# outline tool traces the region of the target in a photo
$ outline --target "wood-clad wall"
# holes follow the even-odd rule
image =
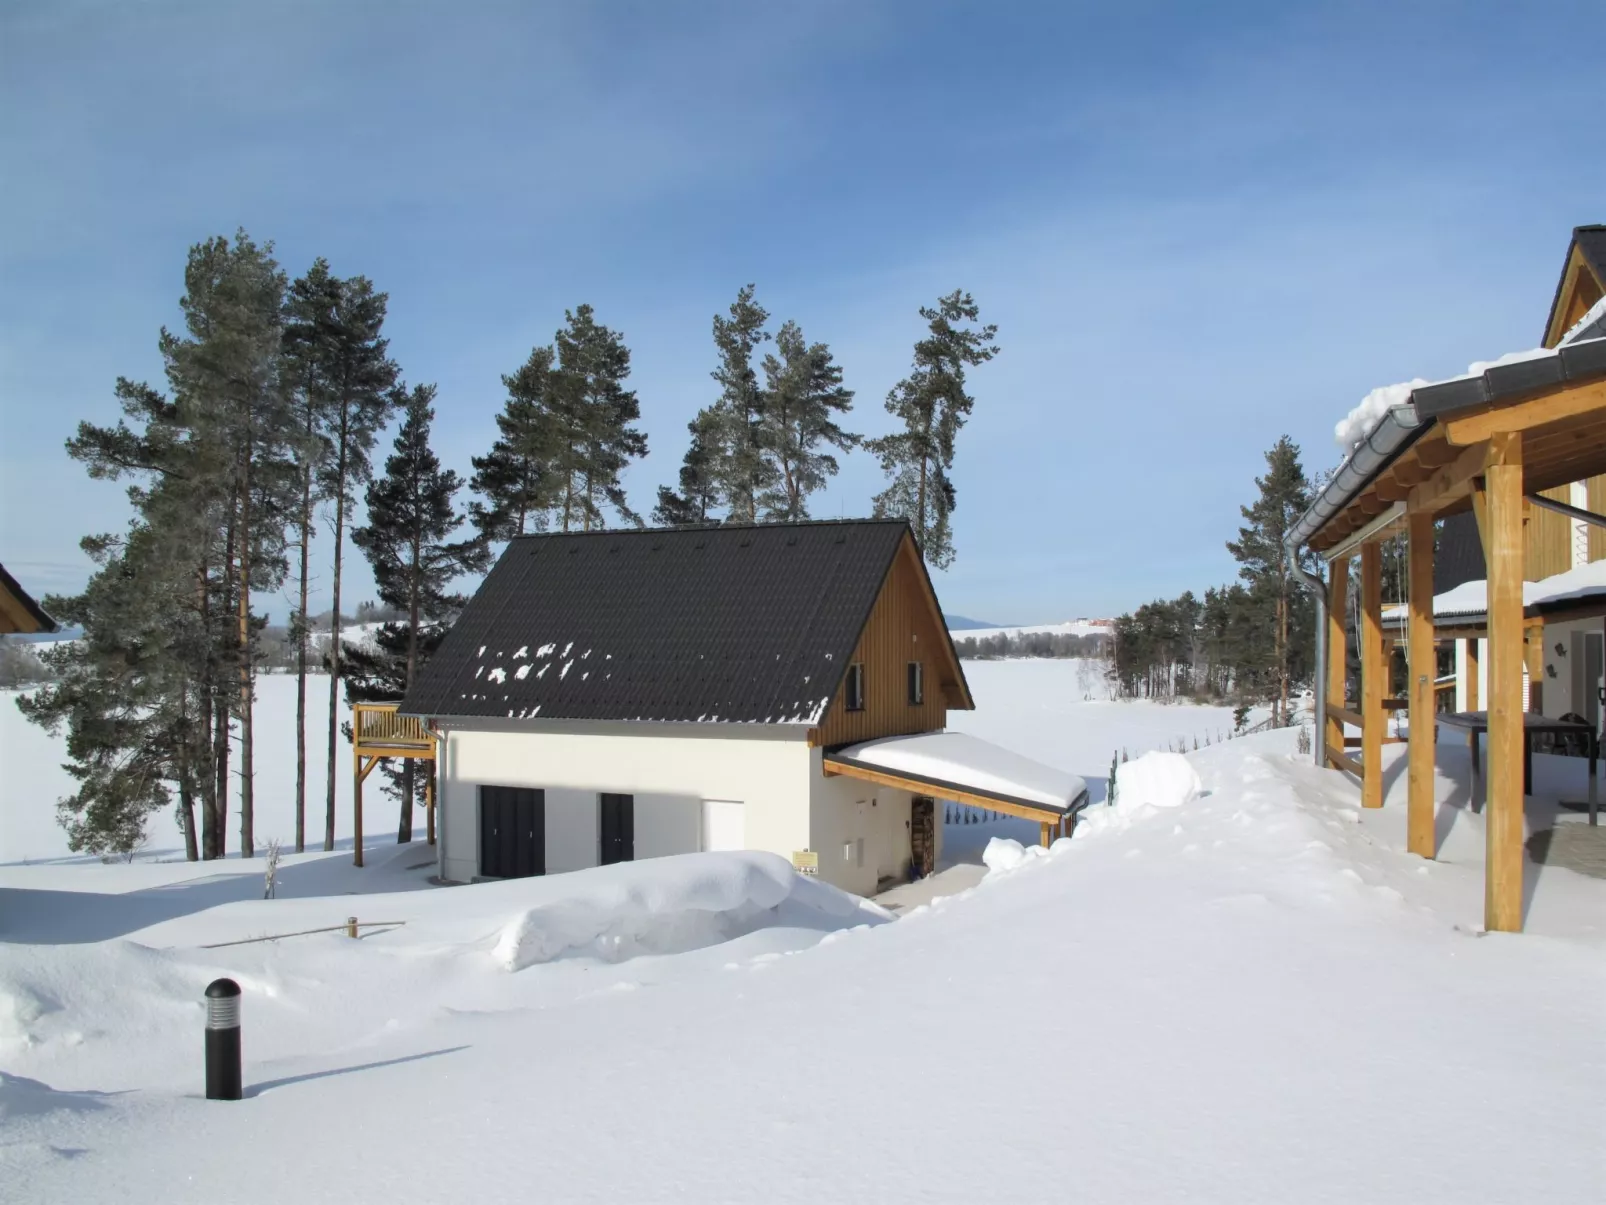
[[[1586,508],[1597,514],[1606,514],[1606,474],[1588,479]],[[1592,524],[1589,530],[1588,559],[1591,563],[1606,558],[1606,529]]]
[[[1572,520],[1565,515],[1530,505],[1525,526],[1524,580],[1538,580],[1571,569]],[[1571,486],[1563,486],[1542,491],[1540,496],[1571,505]]]
[[[1525,580],[1537,580],[1572,569],[1573,520],[1567,516],[1530,505],[1525,536]],[[1606,474],[1587,479],[1585,508],[1598,514],[1606,513]],[[1589,529],[1587,559],[1591,562],[1606,559],[1606,529],[1592,524]],[[1541,491],[1542,496],[1572,505],[1571,487],[1566,485]]]
[[[852,658],[864,666],[864,709],[847,712],[841,690],[818,728],[817,744],[829,747],[882,737],[943,729],[948,706],[963,706],[963,696],[946,651],[946,636],[935,621],[912,541],[904,540]],[[907,664],[914,659],[924,663],[924,703],[912,706],[907,699]]]

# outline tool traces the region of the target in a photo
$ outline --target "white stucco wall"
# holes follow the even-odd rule
[[[1598,688],[1598,666],[1590,664],[1587,653],[1589,639],[1592,635],[1598,644],[1602,642],[1603,621],[1600,616],[1575,621],[1547,623],[1545,629],[1545,678],[1542,699],[1545,714],[1554,717],[1570,712],[1593,718],[1599,715],[1598,698],[1592,700],[1591,692]]]
[[[695,851],[701,847],[702,801],[711,799],[743,802],[747,847],[787,856],[810,847],[811,771],[817,773],[817,751],[808,747],[804,728],[756,727],[710,730],[709,726],[632,724],[558,724],[444,721],[447,738],[440,770],[439,854],[442,878],[465,882],[479,874],[478,788],[482,785],[542,788],[546,799],[546,865],[549,873],[594,866],[599,858],[599,793],[613,792],[633,794],[636,858]]]
[[[811,750],[811,829],[820,859],[820,876],[841,888],[863,895],[873,895],[881,878],[906,879],[911,857],[911,793],[840,775],[825,777],[821,768],[822,750]],[[934,827],[935,855],[940,859],[941,825],[939,812]],[[858,859],[858,841],[864,841],[862,865]]]

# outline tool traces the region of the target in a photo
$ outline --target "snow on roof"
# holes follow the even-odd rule
[[[1583,339],[1606,336],[1606,296],[1603,296],[1587,311],[1585,315],[1566,332],[1559,341],[1558,346],[1565,346]]]
[[[1606,593],[1606,560],[1600,560],[1544,579],[1523,583],[1524,609],[1583,599]],[[1487,611],[1487,581],[1480,579],[1464,583],[1434,598],[1434,616],[1438,618],[1485,615]],[[1390,620],[1404,620],[1408,609],[1402,604],[1385,609],[1384,618]]]
[[[1078,777],[965,733],[948,731],[884,738],[845,748],[834,757],[984,794],[1042,804],[1059,811],[1069,811],[1087,792],[1085,781]]]
[[[1377,388],[1368,393],[1334,428],[1335,441],[1346,454],[1369,435],[1392,408],[1406,403],[1415,390],[1431,385],[1478,377],[1491,368],[1522,362],[1556,356],[1560,348],[1532,348],[1525,350],[1506,353],[1493,360],[1473,362],[1464,373],[1431,382],[1422,378]]]

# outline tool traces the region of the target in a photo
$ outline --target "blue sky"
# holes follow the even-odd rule
[[[921,303],[966,287],[1000,328],[1001,357],[973,374],[976,410],[958,445],[955,567],[936,578],[946,609],[1007,623],[1102,615],[1232,577],[1226,549],[1267,447],[1287,432],[1316,470],[1336,461],[1331,426],[1373,385],[1435,375],[1537,343],[1572,225],[1606,219],[1606,147],[1598,92],[1577,48],[1599,30],[1599,4],[1083,5],[904,3],[690,4],[73,4],[6,1],[0,22],[0,560],[38,592],[77,588],[88,570],[76,541],[126,519],[120,486],[89,482],[61,449],[78,420],[111,421],[116,375],[160,381],[156,332],[175,323],[186,247],[243,225],[296,275],[317,255],[389,292],[392,350],[409,381],[438,383],[437,448],[461,473],[490,442],[508,373],[583,300],[628,339],[652,454],[626,477],[639,510],[678,469],[688,419],[713,396],[710,318],[749,280],[772,314],[831,344],[858,394],[853,427],[882,433],[886,390],[906,371]],[[881,478],[872,457],[859,452],[813,509],[819,517],[864,514]],[[361,558],[350,557],[347,599],[373,595]]]

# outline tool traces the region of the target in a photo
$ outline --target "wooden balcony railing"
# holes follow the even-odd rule
[[[353,703],[353,732],[354,746],[358,756],[407,757],[433,759],[436,754],[436,739],[419,718],[397,714],[398,702],[383,703]]]
[[[401,758],[436,761],[440,743],[421,719],[398,714],[398,702],[382,703],[354,703],[352,726],[354,765],[354,865],[363,866],[363,782],[382,759]],[[428,844],[435,844],[435,776],[432,768],[422,768]]]

